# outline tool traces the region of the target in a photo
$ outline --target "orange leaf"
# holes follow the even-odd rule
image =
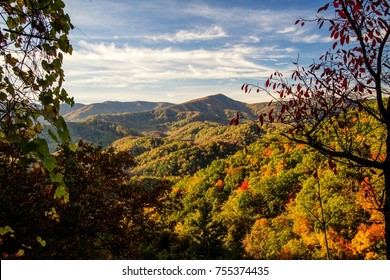
[[[245,191],[247,191],[249,189],[249,185],[247,181],[243,181],[240,187],[240,190]]]

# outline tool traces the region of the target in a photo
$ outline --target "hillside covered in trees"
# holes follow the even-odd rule
[[[383,215],[378,211],[383,188],[380,173],[373,169],[364,169],[331,162],[305,145],[294,143],[279,135],[286,125],[278,124],[261,127],[251,120],[253,107],[260,111],[263,105],[252,105],[228,106],[234,102],[221,94],[179,106],[186,106],[176,110],[175,106],[164,109],[114,115],[99,115],[70,125],[88,126],[90,130],[80,130],[86,137],[79,143],[59,147],[55,155],[69,193],[69,202],[50,200],[54,192],[51,181],[46,179],[44,169],[37,164],[31,171],[16,170],[19,183],[26,185],[26,190],[35,185],[44,191],[15,193],[11,187],[2,195],[2,212],[11,213],[8,221],[21,221],[11,227],[19,235],[5,234],[1,246],[6,258],[134,259],[384,259],[385,252]],[[101,127],[112,127],[112,131],[123,131],[123,136],[101,148],[95,143],[87,143],[90,131],[106,131]],[[236,126],[229,126],[229,120],[238,111],[244,121]],[[219,111],[210,109],[203,102],[211,100],[220,102]],[[371,123],[369,117],[361,122]],[[146,123],[141,129],[141,119]]]

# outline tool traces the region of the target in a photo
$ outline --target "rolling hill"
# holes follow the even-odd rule
[[[64,106],[60,109],[66,120],[72,137],[74,141],[81,139],[106,147],[115,141],[124,137],[146,137],[162,138],[169,137],[169,139],[199,142],[200,137],[208,137],[208,141],[225,141],[229,137],[233,139],[242,137],[233,130],[221,133],[221,128],[229,126],[229,120],[239,112],[240,116],[240,123],[253,123],[257,118],[259,114],[269,110],[268,103],[248,104],[234,100],[222,94],[216,94],[179,104],[175,104],[160,102],[145,102],[141,101],[131,102],[108,102],[85,105],[77,104],[72,108]],[[198,136],[203,133],[209,136]],[[226,133],[231,133],[228,137]]]
[[[61,107],[61,113],[67,121],[79,121],[95,115],[111,114],[115,114],[135,112],[139,112],[158,109],[173,105],[172,103],[162,102],[148,102],[144,101],[126,102],[106,101],[102,103],[95,103],[86,105],[77,103],[72,107],[66,106]]]

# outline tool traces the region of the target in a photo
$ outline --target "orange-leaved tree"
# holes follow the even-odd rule
[[[379,172],[384,178],[383,195],[381,195],[378,210],[383,213],[385,224],[386,258],[390,259],[390,105],[388,97],[390,93],[390,70],[389,27],[390,21],[389,12],[390,6],[387,0],[334,0],[318,9],[316,20],[298,19],[295,24],[303,25],[314,20],[321,28],[327,26],[333,43],[330,51],[328,51],[309,67],[304,67],[296,63],[296,70],[288,77],[277,71],[270,76],[263,87],[246,83],[241,88],[246,92],[254,88],[270,95],[277,104],[266,114],[259,116],[260,123],[285,122],[288,128],[283,135],[296,142],[309,145],[328,157],[330,166],[336,172],[335,160],[351,165],[368,168],[373,172]],[[324,13],[332,9],[332,13]]]

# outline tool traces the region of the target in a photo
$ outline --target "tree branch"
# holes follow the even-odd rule
[[[381,169],[385,168],[385,163],[374,161],[361,157],[355,155],[348,151],[337,151],[331,150],[325,147],[321,143],[317,143],[311,136],[306,136],[307,140],[301,139],[282,133],[282,137],[283,136],[294,142],[310,146],[311,147],[318,151],[322,154],[328,157],[332,157],[343,158],[353,161],[363,167],[369,167]]]

